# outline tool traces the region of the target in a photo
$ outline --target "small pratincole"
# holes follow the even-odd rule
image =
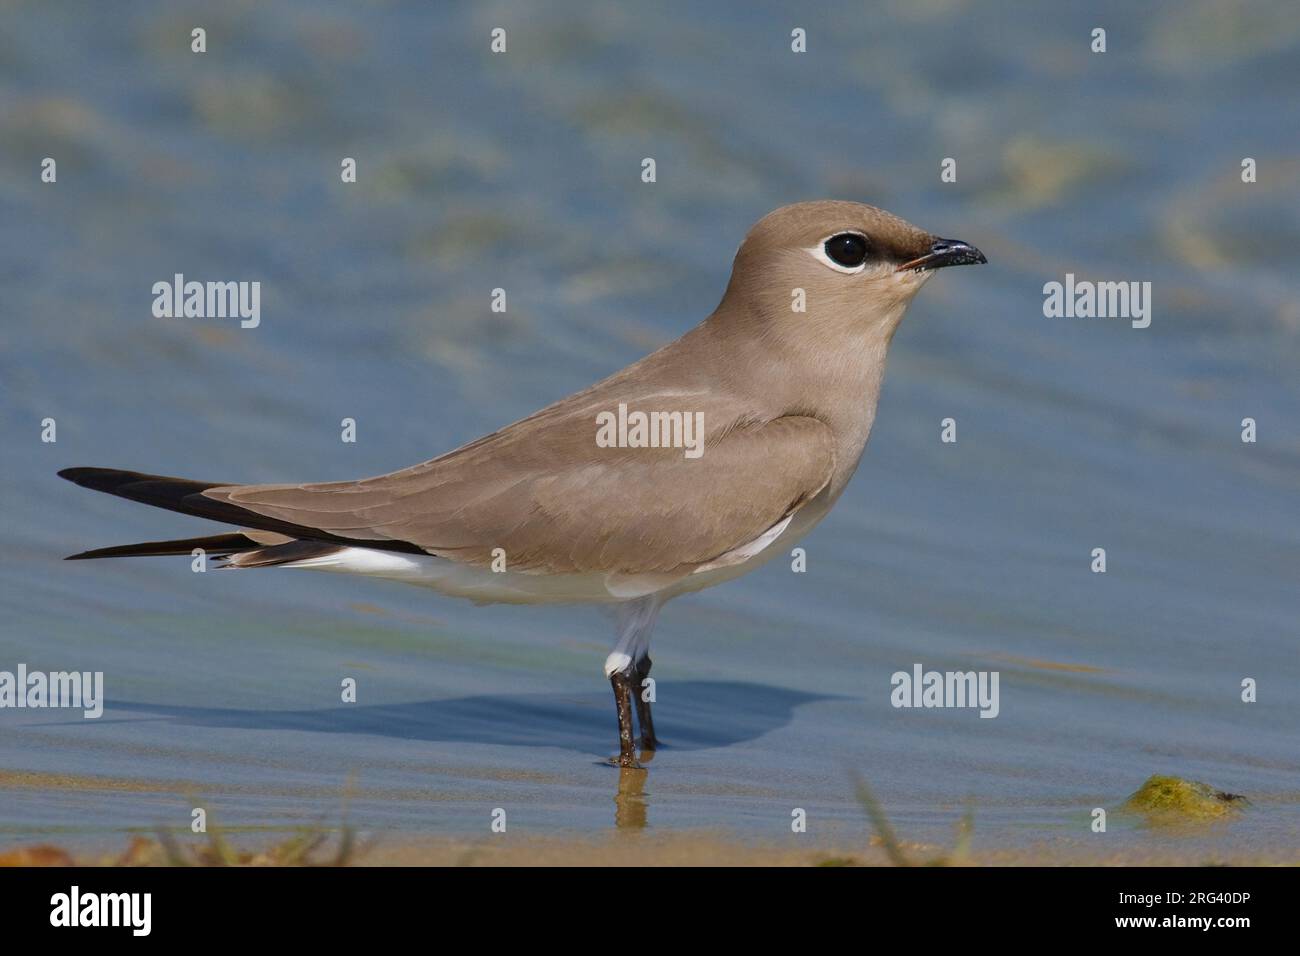
[[[618,609],[618,637],[603,669],[614,690],[620,738],[618,766],[638,767],[632,712],[636,709],[643,753],[657,748],[650,705],[639,691],[651,668],[649,640],[659,608],[669,599],[737,577],[790,548],[827,514],[858,467],[874,418],[888,347],[909,302],[936,268],[987,261],[974,246],[929,234],[878,208],[850,202],[822,201],[789,205],[767,215],[744,237],[721,303],[708,318],[677,340],[583,391],[438,458],[380,477],[327,483],[249,485],[171,478],[105,468],[70,468],[58,474],[79,485],[158,507],[238,526],[244,530],[198,538],[104,548],[71,558],[187,554],[200,547],[230,568],[289,567],[369,575],[416,584],[479,602],[610,604]]]

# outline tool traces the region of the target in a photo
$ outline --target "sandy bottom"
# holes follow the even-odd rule
[[[548,838],[416,842],[402,846],[374,846],[356,861],[364,865],[445,866],[897,866],[883,846],[874,840],[867,846],[800,848],[796,845],[758,845],[730,840],[723,834],[705,832],[659,836],[633,835],[568,840]],[[1076,865],[1093,866],[1156,865],[1177,866],[1228,865],[1300,865],[1300,856],[1295,851],[1208,858],[1201,852],[1177,850],[1106,853],[1079,847],[1043,847],[1001,851],[983,850],[957,855],[942,846],[904,846],[908,862],[915,865],[1008,866]]]
[[[801,845],[797,837],[782,844],[759,844],[737,839],[722,831],[692,831],[667,834],[617,833],[602,836],[540,837],[503,834],[477,838],[407,838],[354,836],[335,831],[308,831],[286,839],[243,833],[203,839],[184,836],[167,839],[165,844],[154,838],[135,837],[121,850],[70,852],[52,843],[25,845],[0,853],[0,866],[102,865],[131,866],[212,865],[290,866],[294,865],[409,866],[885,866],[908,865],[979,866],[1223,866],[1300,865],[1300,854],[1296,850],[1209,854],[1203,849],[1169,848],[1103,852],[1084,843],[1062,843],[1014,849],[958,849],[906,842],[888,848],[876,837],[859,846]]]

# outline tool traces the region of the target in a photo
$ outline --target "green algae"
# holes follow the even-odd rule
[[[1200,822],[1229,818],[1240,812],[1249,803],[1244,796],[1219,791],[1207,784],[1171,776],[1153,775],[1122,804],[1121,810],[1142,814],[1152,821],[1161,823]]]

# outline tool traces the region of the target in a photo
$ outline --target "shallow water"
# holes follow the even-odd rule
[[[1141,10],[1111,2],[1086,12],[1010,4],[849,4],[824,12],[675,4],[666,13],[561,3],[545,14],[511,3],[434,15],[417,6],[298,3],[230,5],[219,15],[178,4],[10,6],[0,44],[0,269],[5,291],[0,337],[1,668],[103,670],[108,704],[99,721],[62,711],[0,711],[0,841],[120,845],[125,829],[184,825],[199,804],[221,825],[256,828],[341,819],[388,835],[486,833],[494,807],[506,808],[512,833],[718,827],[758,840],[788,835],[793,807],[808,810],[810,839],[866,839],[851,775],[869,782],[902,837],[944,844],[969,804],[978,846],[1179,846],[1203,856],[1300,845],[1300,495],[1300,284],[1292,257],[1300,234],[1300,13],[1292,4],[1199,2]],[[208,525],[79,490],[53,476],[62,466],[103,465],[222,481],[321,480],[382,473],[453,447],[602,377],[690,327],[717,304],[739,236],[765,211],[789,201],[828,196],[872,202],[986,251],[990,266],[942,273],[919,296],[896,338],[877,425],[858,475],[830,518],[806,540],[807,573],[780,559],[740,581],[669,604],[654,640],[659,730],[669,746],[636,778],[600,764],[615,745],[612,704],[599,671],[612,633],[600,613],[582,609],[477,608],[399,585],[286,571],[195,576],[180,558],[62,564],[62,555],[94,546],[199,533]],[[1233,823],[1173,835],[1114,818],[1105,837],[1088,832],[1093,807],[1115,808],[1153,773],[1195,778],[1252,800]],[[262,281],[262,324],[151,318],[150,286],[174,275]],[[1042,317],[1042,284],[1065,275],[1154,283],[1153,324]],[[918,662],[931,669],[1000,671],[1000,715],[890,707],[890,675]],[[187,52],[193,25],[208,25],[209,53]],[[508,54],[487,54],[489,29],[508,28]],[[358,157],[359,183],[338,183],[340,157]],[[41,157],[59,159],[57,186],[38,182]],[[1094,25],[1107,26],[1110,53],[1087,52]],[[791,27],[808,30],[809,53],[789,53]],[[957,157],[958,183],[939,183],[939,160]],[[1241,157],[1258,159],[1259,182],[1239,182]],[[639,182],[641,157],[657,158],[658,183]],[[343,416],[358,420],[357,444],[338,441]],[[509,290],[505,316],[487,309],[495,286]],[[958,420],[957,444],[939,442],[940,419]],[[358,680],[358,703],[340,703],[341,678]],[[1258,421],[1259,442],[1240,442],[1242,418]],[[1107,549],[1108,573],[1090,573],[1094,547]],[[57,419],[57,444],[40,443],[44,417]],[[1258,702],[1239,699],[1245,677],[1258,680]]]

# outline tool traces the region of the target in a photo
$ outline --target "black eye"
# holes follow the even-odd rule
[[[852,268],[862,265],[867,257],[868,249],[865,237],[854,233],[842,233],[832,237],[825,242],[824,249],[828,257],[837,264],[845,267]]]

